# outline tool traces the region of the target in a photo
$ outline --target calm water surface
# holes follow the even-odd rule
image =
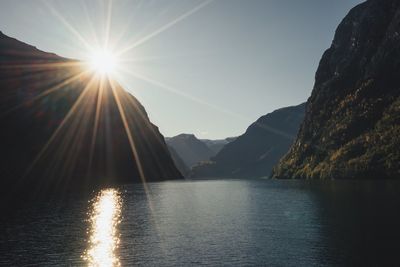
[[[0,221],[0,265],[9,266],[79,266],[83,265],[96,266],[306,266],[326,266],[349,265],[368,266],[399,265],[400,231],[400,183],[393,181],[374,182],[370,181],[340,181],[318,182],[258,180],[225,180],[221,181],[168,182],[148,184],[147,188],[137,185],[106,189],[85,198],[73,199],[62,204],[42,203],[20,210],[11,216],[3,216]]]

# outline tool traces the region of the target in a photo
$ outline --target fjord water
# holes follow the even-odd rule
[[[286,266],[381,265],[398,262],[397,254],[400,237],[400,183],[393,181],[334,181],[318,182],[262,180],[210,180],[198,181],[152,183],[145,188],[141,185],[131,185],[94,192],[92,196],[69,200],[62,204],[50,203],[33,204],[1,218],[0,265],[11,266],[29,265],[48,266],[60,265],[65,266],[91,265],[96,266],[189,266],[193,265],[216,266]]]

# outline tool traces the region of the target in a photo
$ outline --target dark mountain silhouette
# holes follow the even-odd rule
[[[400,17],[400,0],[369,0],[353,8],[340,24],[336,31],[332,45],[323,55],[316,74],[316,80],[312,94],[308,101],[306,115],[297,139],[290,151],[275,168],[274,176],[278,178],[308,178],[312,179],[343,178],[373,179],[400,178]]]
[[[0,164],[0,186],[2,196],[25,192],[35,193],[41,195],[48,193],[64,193],[78,189],[91,189],[95,186],[147,181],[154,181],[182,178],[172,160],[163,138],[156,127],[149,120],[145,110],[139,102],[114,81],[88,72],[83,63],[40,51],[34,47],[0,33]]]
[[[260,118],[247,129],[245,133],[223,147],[219,153],[208,162],[199,165],[194,167],[191,174],[192,178],[207,177],[249,178],[266,177],[270,175],[273,167],[288,150],[295,138],[304,116],[305,103],[301,105],[279,109]]]
[[[174,149],[179,156],[184,162],[186,166],[191,167],[199,162],[209,160],[210,157],[214,155],[214,152],[204,143],[198,139],[195,135],[191,134],[182,134],[172,137],[166,139],[167,144]]]

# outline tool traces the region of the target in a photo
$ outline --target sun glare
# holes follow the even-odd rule
[[[89,214],[90,218],[90,224],[88,248],[82,256],[87,262],[89,266],[103,267],[119,266],[121,265],[118,257],[116,253],[120,242],[119,235],[117,228],[120,222],[122,200],[117,190],[113,189],[106,189],[101,191],[94,201],[92,210]]]
[[[103,75],[107,75],[112,74],[115,70],[117,66],[117,59],[115,55],[109,51],[105,50],[95,50],[97,51],[93,51],[89,58],[89,65],[91,69],[99,74]]]

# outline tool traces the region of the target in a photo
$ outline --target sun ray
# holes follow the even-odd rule
[[[171,92],[186,98],[195,102],[209,107],[220,112],[227,114],[236,118],[244,120],[252,124],[254,120],[237,113],[227,110],[215,105],[213,105],[202,100],[185,93],[173,87],[161,82],[151,78],[141,73],[135,72],[128,70],[122,70],[125,72],[133,76],[134,77],[144,81]],[[274,133],[291,140],[295,137],[287,133],[271,127],[265,126],[267,125],[257,123],[258,126],[266,131]]]
[[[90,50],[91,46],[90,45],[85,39],[78,31],[78,30],[73,27],[60,13],[47,2],[43,2],[50,11],[68,30],[83,44],[86,49]]]
[[[145,122],[147,127],[149,128],[151,132],[154,136],[157,141],[162,145],[165,145],[164,139],[157,138],[158,134],[159,135],[154,128],[153,126],[152,128],[151,122],[147,119],[149,118],[145,118],[143,113],[142,112],[138,112],[137,115],[141,117],[141,119]],[[137,102],[135,102],[133,98],[128,97],[128,102],[137,109]]]
[[[146,23],[146,25],[142,26],[138,29],[135,31],[135,35],[131,36],[128,41],[124,42],[127,44],[133,44],[139,37],[143,35],[145,36],[149,35],[146,33],[150,31],[149,28],[158,22],[159,20],[166,11],[168,9],[162,10],[164,11],[159,12],[155,15],[150,23]],[[138,5],[136,10],[139,11],[139,8],[143,5],[139,4]],[[127,24],[126,31],[127,31],[131,25],[128,25]],[[125,53],[120,53],[121,55],[124,54],[124,58],[127,54]],[[120,52],[122,48],[123,50],[124,48],[124,46],[121,46]],[[132,25],[134,27],[137,25]],[[131,15],[133,16],[135,13]]]
[[[29,102],[33,102],[38,100],[56,91],[73,82],[77,80],[87,73],[87,71],[84,71],[72,76],[61,82],[55,85],[35,96],[30,99],[29,98]],[[3,112],[0,116],[5,116],[10,113],[20,108],[24,105],[25,105],[27,101],[19,104],[14,107],[13,107],[8,110]]]
[[[136,146],[133,139],[125,112],[120,99],[118,93],[116,89],[116,86],[112,80],[109,80],[110,82],[111,87],[113,95],[117,105],[127,136],[136,165],[138,169],[139,175],[142,182],[144,184],[146,183],[146,179],[138,152],[137,151]]]
[[[54,154],[53,162],[55,162],[54,170],[61,170],[59,173],[66,177],[70,177],[71,174],[78,160],[76,156],[77,152],[82,145],[84,139],[85,133],[89,132],[87,121],[89,121],[91,115],[89,112],[85,112],[85,110],[90,108],[89,102],[92,100],[88,97],[86,97],[84,102],[80,105],[79,116],[74,116],[71,120],[70,127],[66,128],[65,132],[60,144],[57,148],[57,152],[58,153]],[[54,185],[61,190],[56,190],[62,192],[62,189],[68,187],[65,183],[71,182],[69,179],[60,179],[61,175],[58,176],[58,182]],[[89,90],[92,91],[93,87]]]
[[[212,2],[214,0],[207,0],[198,5],[192,9],[185,13],[168,23],[164,25],[158,29],[147,35],[131,45],[123,49],[119,52],[119,56],[143,44],[161,33],[170,28],[181,21],[192,15]]]
[[[153,79],[148,76],[144,74],[125,69],[121,69],[121,71],[134,77],[138,79],[146,82],[173,93],[180,96],[184,97],[190,100],[199,104],[207,106],[213,109],[230,115],[247,121],[251,121],[252,120],[242,115],[222,108],[197,98],[173,87],[157,80]]]
[[[100,81],[99,89],[96,106],[95,117],[94,125],[93,129],[91,147],[90,145],[89,165],[88,169],[90,170],[92,164],[94,152],[95,145],[97,137],[98,127],[99,126],[100,114],[102,102],[104,87],[105,78],[103,76]]]
[[[64,67],[66,68],[71,67],[82,66],[82,63],[78,61],[71,61],[67,62],[64,61],[62,62],[39,63],[30,63],[12,64],[8,64],[0,65],[0,69],[28,69],[26,68],[33,69],[47,69],[45,68],[51,69]]]
[[[81,1],[83,12],[84,10],[86,20],[88,24],[88,26],[91,32],[92,36],[94,40],[95,46],[98,47],[100,43],[94,27],[93,22],[91,19],[89,14],[87,5],[85,1]]]
[[[105,49],[108,49],[109,45],[110,37],[110,32],[112,16],[113,0],[108,0],[107,14],[106,21],[105,29],[104,42]]]
[[[60,124],[57,128],[53,133],[47,142],[43,147],[31,164],[27,170],[25,174],[25,176],[30,173],[30,172],[43,155],[47,150],[48,148],[53,142],[66,123],[72,116],[82,101],[84,97],[88,92],[95,79],[94,80],[94,76],[92,76],[90,80],[85,87],[73,105]]]
[[[184,53],[186,54],[174,55],[153,56],[145,56],[135,55],[131,57],[125,55],[121,58],[120,63],[131,63],[150,62],[154,61],[171,60],[175,60],[180,58],[187,59],[191,57],[195,58],[198,57],[210,56],[212,54],[208,53],[189,53],[191,54]]]
[[[133,20],[136,16],[143,2],[142,1],[138,1],[136,6],[132,10],[130,16],[128,16],[127,20],[128,20],[125,24],[124,22],[124,26],[119,28],[120,30],[118,37],[115,38],[114,42],[114,46],[117,47],[119,43],[122,39],[127,33],[128,31],[132,26],[132,22]]]
[[[130,146],[132,154],[134,158],[136,166],[137,166],[140,178],[142,182],[143,189],[145,193],[147,201],[151,216],[150,217],[152,222],[155,227],[157,235],[160,236],[160,232],[158,224],[154,214],[154,209],[150,191],[148,187],[145,175],[142,167],[139,155],[137,152],[133,137],[131,133],[129,125],[128,120],[125,113],[122,101],[117,90],[117,87],[113,80],[109,80],[109,81],[114,98],[117,104],[117,107],[119,111],[121,119],[123,123]],[[164,254],[166,253],[164,248],[162,245],[162,250]]]

